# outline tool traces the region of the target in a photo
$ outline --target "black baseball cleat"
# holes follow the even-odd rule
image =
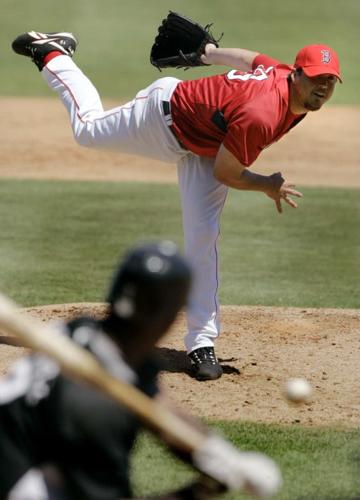
[[[76,49],[78,42],[72,33],[63,32],[51,33],[45,33],[33,31],[28,32],[18,36],[12,43],[12,49],[18,54],[28,57],[30,57],[39,69],[41,71],[44,65],[43,61],[45,56],[51,52],[58,51],[65,55],[72,57]]]
[[[214,380],[220,378],[223,372],[223,371],[216,357],[215,352],[213,347],[203,347],[194,350],[187,355],[190,359],[192,367],[192,373],[193,377],[200,381],[209,380]]]

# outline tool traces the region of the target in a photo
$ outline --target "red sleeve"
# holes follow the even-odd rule
[[[281,63],[281,62],[268,56],[265,54],[258,54],[255,58],[253,62],[252,69],[256,69],[259,65],[262,65],[266,67],[273,66],[277,66],[283,63]]]

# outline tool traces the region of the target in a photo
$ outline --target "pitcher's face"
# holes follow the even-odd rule
[[[299,104],[303,106],[306,111],[315,111],[320,109],[332,96],[337,80],[336,76],[329,74],[324,74],[313,77],[309,77],[302,71],[298,71],[294,73],[293,84]]]

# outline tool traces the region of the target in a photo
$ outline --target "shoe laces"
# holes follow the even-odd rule
[[[190,353],[191,358],[196,364],[209,363],[213,365],[217,365],[218,364],[213,347],[202,347],[204,348],[199,348]]]

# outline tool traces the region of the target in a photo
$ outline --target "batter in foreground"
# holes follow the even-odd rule
[[[80,383],[63,373],[55,360],[43,355],[33,353],[17,361],[0,381],[0,500],[117,500],[136,497],[132,490],[131,466],[135,442],[142,425],[146,425],[146,417],[141,422],[127,405],[114,400],[98,387]],[[176,423],[187,422],[186,430],[202,438],[191,450],[164,430],[151,428],[176,456],[194,467],[199,473],[197,478],[175,491],[145,498],[161,500],[205,500],[216,497],[228,491],[249,492],[261,497],[274,495],[282,485],[281,471],[273,460],[262,453],[242,451],[174,404],[159,386],[158,373],[161,367],[155,348],[156,342],[164,336],[187,300],[191,279],[190,268],[171,241],[140,245],[130,250],[116,268],[107,298],[108,309],[103,318],[77,317],[61,325],[64,335],[68,335],[74,343],[89,351],[106,372],[126,385],[136,387],[136,395],[155,399],[160,419],[172,414]],[[155,477],[157,465],[148,453],[146,459],[147,472]]]
[[[261,53],[239,48],[218,48],[214,42],[205,44],[200,59],[202,65],[224,65],[231,68],[227,73],[186,81],[171,77],[160,78],[136,94],[135,98],[126,104],[105,112],[98,93],[93,85],[72,60],[77,44],[75,37],[69,33],[46,33],[31,31],[16,38],[11,46],[16,53],[30,57],[40,70],[48,85],[58,93],[70,116],[71,124],[76,141],[86,147],[110,149],[141,155],[177,164],[179,185],[181,195],[186,256],[191,264],[195,279],[187,312],[188,332],[185,338],[185,346],[193,368],[194,377],[199,380],[218,379],[223,373],[214,351],[214,344],[220,332],[218,293],[219,281],[218,267],[219,261],[218,242],[220,230],[220,217],[229,187],[240,190],[261,191],[273,200],[277,210],[281,213],[283,201],[295,209],[297,205],[292,197],[301,197],[301,193],[279,173],[260,175],[249,169],[263,149],[278,140],[305,117],[307,112],[319,110],[331,97],[337,81],[341,81],[338,57],[333,49],[324,45],[308,45],[301,49],[296,56],[294,64],[288,65]]]

